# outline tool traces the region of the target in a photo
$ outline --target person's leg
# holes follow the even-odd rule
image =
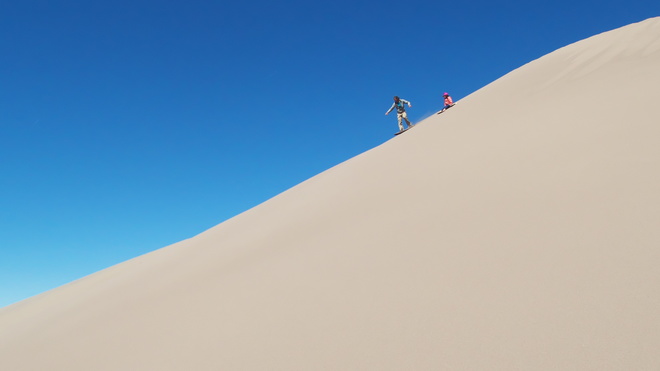
[[[398,126],[401,132],[404,128],[402,124],[402,115],[401,113],[397,113]]]
[[[404,111],[402,115],[406,122],[408,126],[408,127],[412,127],[413,126],[410,121],[409,121],[407,117],[407,113],[405,112]]]

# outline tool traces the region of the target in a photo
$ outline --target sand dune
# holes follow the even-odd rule
[[[134,259],[27,300],[0,310],[0,370],[571,370],[660,370],[660,62],[660,17],[595,36],[560,49],[506,75],[462,100],[455,108],[419,123],[414,129],[302,183],[268,201],[193,238]]]

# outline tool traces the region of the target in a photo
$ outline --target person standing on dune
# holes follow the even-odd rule
[[[394,96],[394,102],[390,109],[384,114],[387,115],[396,107],[397,113],[398,125],[401,132],[405,130],[402,124],[402,120],[406,120],[405,121],[410,129],[413,125],[408,119],[407,114],[405,110],[406,103],[408,107],[412,107],[410,102],[400,98],[398,96]]]

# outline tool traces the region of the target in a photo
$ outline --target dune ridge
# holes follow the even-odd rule
[[[571,44],[520,67],[460,101],[453,109],[420,122],[414,129],[330,169],[197,236],[131,260],[0,310],[0,370],[391,370],[611,370],[656,369],[660,367],[660,176],[660,111],[656,108],[660,79],[660,18],[653,18]]]

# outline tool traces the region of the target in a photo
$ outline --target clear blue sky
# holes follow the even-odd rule
[[[575,41],[660,14],[659,0],[457,1],[336,1],[117,0],[113,1],[51,0],[23,0],[0,2],[0,308],[139,255],[194,236],[327,169],[388,140],[397,129],[395,115],[384,116],[394,94],[411,101],[410,118],[416,121],[440,109],[442,92],[449,91],[458,100],[527,62]]]

